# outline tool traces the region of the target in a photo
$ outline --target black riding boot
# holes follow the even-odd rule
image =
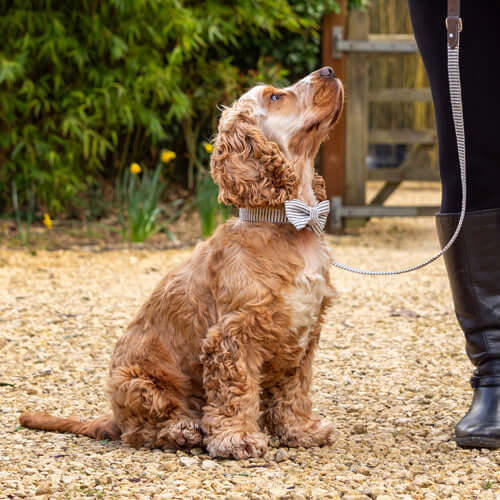
[[[466,214],[462,230],[456,241],[444,256],[454,301],[456,315],[459,323],[465,334],[467,355],[476,368],[471,379],[474,394],[471,407],[465,417],[455,426],[455,438],[458,445],[462,447],[500,448],[500,208],[470,212]],[[442,245],[446,244],[455,230],[460,214],[438,214],[436,220],[439,237]]]

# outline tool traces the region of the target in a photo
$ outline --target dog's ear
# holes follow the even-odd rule
[[[312,188],[314,192],[316,198],[319,202],[323,201],[327,199],[325,179],[315,171],[313,178],[312,183]]]
[[[276,143],[267,140],[257,126],[257,122],[253,114],[253,105],[249,103],[237,103],[225,110],[221,116],[214,148],[211,158],[211,174],[214,180],[219,187],[219,201],[226,204],[231,204],[239,208],[256,208],[266,206],[275,207],[296,196],[298,180],[295,171]]]

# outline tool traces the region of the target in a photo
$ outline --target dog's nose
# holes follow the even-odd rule
[[[335,77],[335,73],[332,67],[326,66],[327,67],[323,67],[320,71],[320,76],[326,78],[333,78]]]

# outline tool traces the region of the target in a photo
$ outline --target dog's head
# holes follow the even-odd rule
[[[305,170],[303,163],[311,165],[320,145],[339,116],[343,105],[343,87],[331,68],[326,67],[312,73],[292,86],[281,89],[266,85],[260,85],[253,88],[224,110],[219,121],[218,133],[211,159],[211,173],[220,190],[219,199],[223,203],[252,208],[267,206],[275,207],[297,196]],[[320,181],[313,179],[313,171],[306,180],[309,184]]]

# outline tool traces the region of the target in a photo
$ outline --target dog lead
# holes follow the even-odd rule
[[[462,97],[459,64],[460,33],[463,27],[463,23],[460,14],[460,0],[448,0],[448,8],[446,21],[447,41],[447,62],[451,107],[456,135],[459,163],[462,198],[460,217],[455,231],[448,242],[439,253],[420,264],[400,270],[386,271],[372,271],[359,269],[334,261],[332,266],[351,272],[364,275],[397,275],[415,271],[433,262],[443,255],[453,244],[459,235],[464,220],[466,208],[466,162],[465,139],[462,103]]]

